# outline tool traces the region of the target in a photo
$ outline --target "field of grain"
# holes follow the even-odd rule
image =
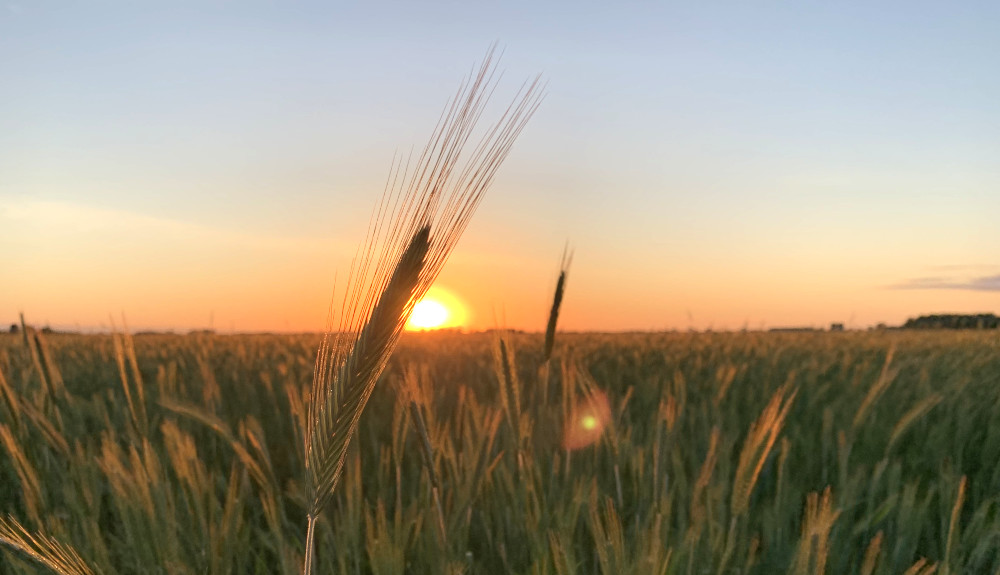
[[[528,334],[405,334],[364,413],[331,504],[316,526],[316,573],[605,573],[1000,573],[1000,340],[994,332],[885,332],[827,333],[567,334],[557,337],[552,361],[544,365],[545,336]],[[305,410],[319,336],[84,336],[30,333],[0,335],[0,506],[7,535],[21,535],[13,521],[70,547],[97,573],[295,573],[301,571],[306,504],[303,487]],[[2,573],[38,573],[26,555],[8,550],[0,558]]]

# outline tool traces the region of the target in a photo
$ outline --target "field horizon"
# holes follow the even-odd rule
[[[978,316],[996,317],[993,313],[984,311],[979,313],[957,313],[935,312],[907,318],[902,324],[890,325],[882,323],[852,327],[840,322],[832,322],[821,325],[780,325],[760,327],[745,326],[738,328],[702,328],[684,327],[653,329],[559,329],[562,334],[576,334],[611,335],[618,334],[672,334],[695,333],[763,333],[788,332],[864,332],[894,330],[929,330],[933,329],[950,330],[973,330],[996,329],[992,326],[984,327],[908,327],[904,323],[920,318],[940,316],[952,316],[974,318]],[[311,335],[322,336],[328,330],[298,330],[294,331],[264,330],[231,331],[212,327],[197,328],[129,329],[130,334],[139,337],[153,335],[173,335],[180,336],[200,334],[209,334],[221,336]],[[460,334],[489,334],[505,331],[522,334],[545,334],[545,328],[516,328],[500,326],[484,328],[455,327],[416,329],[406,329],[405,334],[455,333]],[[104,325],[88,328],[73,326],[60,326],[40,325],[27,322],[28,326],[48,334],[77,335],[111,335],[121,330]],[[10,326],[1,332],[17,334],[21,328],[20,320],[0,324]]]

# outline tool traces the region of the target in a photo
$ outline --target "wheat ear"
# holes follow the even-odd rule
[[[61,575],[92,575],[93,571],[84,561],[73,548],[43,534],[30,532],[11,516],[6,518],[0,517],[0,543],[20,552],[46,567],[52,571]]]
[[[573,255],[567,244],[563,253],[560,264],[560,271],[547,324],[544,346],[544,362],[548,363],[551,359],[554,346],[556,328],[565,288],[569,268],[572,262]]]
[[[373,214],[367,235],[352,266],[336,329],[331,312],[327,333],[318,352],[311,391],[305,440],[308,519],[303,573],[311,573],[315,524],[332,495],[343,468],[345,454],[366,403],[395,346],[414,305],[433,283],[513,144],[542,99],[539,78],[523,87],[497,123],[486,131],[467,158],[462,154],[498,80],[494,62],[495,45],[477,71],[463,83],[454,99],[447,104],[428,143],[412,168],[394,162],[383,198]]]

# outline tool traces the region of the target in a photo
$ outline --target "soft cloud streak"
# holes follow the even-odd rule
[[[121,210],[103,208],[68,202],[37,200],[20,198],[0,201],[0,221],[5,227],[16,226],[45,235],[61,234],[78,238],[102,234],[121,239],[126,238],[133,242],[148,241],[153,238],[169,241],[181,240],[191,243],[205,245],[236,246],[259,250],[280,251],[308,250],[318,252],[332,252],[333,248],[346,249],[351,245],[326,238],[312,237],[278,236],[209,226]]]
[[[893,289],[918,290],[959,290],[982,291],[1000,291],[1000,274],[996,275],[981,276],[968,278],[926,277],[910,279],[890,287]]]

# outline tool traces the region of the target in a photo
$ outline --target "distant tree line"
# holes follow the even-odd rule
[[[945,314],[927,315],[909,319],[901,328],[905,329],[997,329],[1000,325],[1000,317],[990,313],[988,314]]]

